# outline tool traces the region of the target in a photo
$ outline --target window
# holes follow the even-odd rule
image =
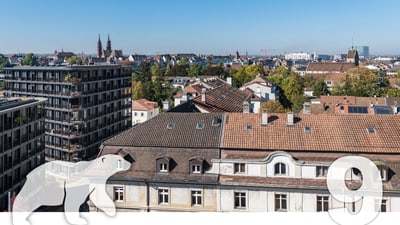
[[[388,170],[386,168],[378,166],[378,168],[380,172],[381,180],[383,181],[387,181],[388,179],[387,174]]]
[[[168,164],[166,163],[159,163],[159,172],[168,172]]]
[[[317,196],[317,212],[324,212],[328,211],[329,207],[329,196]]]
[[[251,124],[247,124],[245,127],[245,130],[249,131],[253,130],[253,128]]]
[[[312,127],[308,126],[305,126],[304,128],[304,132],[307,132],[308,133],[312,131]]]
[[[197,164],[193,164],[191,167],[191,172],[194,173],[201,173],[201,165]]]
[[[123,169],[122,166],[122,162],[123,161],[119,160],[117,162],[117,168],[118,170]]]
[[[137,112],[134,112],[134,116],[137,116]]]
[[[192,190],[191,193],[191,205],[194,206],[201,206],[202,204],[202,191],[200,190]]]
[[[275,194],[275,211],[287,211],[287,195],[285,194]]]
[[[243,163],[234,163],[234,173],[245,173],[245,164]]]
[[[168,189],[166,188],[159,188],[158,191],[159,200],[159,204],[168,204],[169,201],[168,196]]]
[[[246,208],[246,193],[244,192],[234,192],[234,208]]]
[[[123,201],[124,199],[124,191],[122,186],[115,186],[114,189],[114,201]]]
[[[204,123],[197,123],[196,128],[197,129],[203,129],[204,127]]]
[[[316,169],[316,177],[325,177],[327,176],[328,168],[327,166],[317,166]]]
[[[382,199],[382,201],[380,207],[380,212],[387,212],[387,200],[386,199]]]
[[[367,127],[367,132],[370,133],[375,133],[376,131],[374,127]]]
[[[280,163],[276,163],[274,167],[274,171],[275,175],[286,175],[286,165],[284,163],[278,162]]]

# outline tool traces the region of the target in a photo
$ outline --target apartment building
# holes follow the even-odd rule
[[[46,100],[45,98],[4,98],[0,100],[0,211],[8,211],[10,197],[21,188],[25,180],[26,175],[32,170],[45,162],[44,151],[44,119],[45,113],[44,109]]]
[[[45,150],[46,160],[59,160],[72,161],[89,160],[96,156],[100,143],[111,136],[116,134],[131,126],[131,115],[130,84],[131,74],[129,69],[118,65],[90,65],[88,66],[32,67],[23,66],[4,69],[6,78],[6,94],[10,96],[43,97],[48,98],[45,109]]]
[[[374,181],[382,181],[383,201],[376,201],[376,208],[383,212],[400,211],[399,159],[400,145],[397,140],[400,133],[400,117],[395,115],[377,115],[295,114],[291,113],[271,114],[264,112],[259,114],[239,113],[211,113],[207,114],[191,113],[163,113],[149,121],[139,125],[104,142],[101,148],[101,154],[119,154],[123,152],[133,158],[132,167],[127,171],[121,172],[110,178],[107,188],[110,196],[115,202],[119,211],[207,211],[230,212],[321,212],[345,206],[350,212],[357,212],[361,207],[360,201],[344,204],[332,196],[327,185],[327,174],[330,167],[337,159],[347,156],[361,156],[367,158],[379,171],[381,177],[373,177]],[[356,165],[347,171],[344,180],[348,188],[354,190],[360,187],[363,181],[372,178],[369,174],[359,171]]]

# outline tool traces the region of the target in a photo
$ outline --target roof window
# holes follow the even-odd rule
[[[196,128],[197,129],[203,129],[204,127],[204,123],[197,123]]]
[[[374,127],[368,127],[367,130],[368,133],[375,133],[376,131]]]
[[[167,129],[173,129],[174,128],[174,124],[172,123],[168,123],[167,125]]]
[[[305,126],[304,128],[304,132],[307,132],[308,133],[312,131],[312,127],[308,126]]]
[[[245,127],[245,131],[246,130],[250,131],[253,130],[253,126],[251,124],[247,124]]]

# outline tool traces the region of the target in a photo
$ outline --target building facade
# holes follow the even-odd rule
[[[70,161],[89,160],[97,155],[100,143],[111,136],[126,129],[131,126],[130,71],[119,65],[101,65],[97,66],[77,66],[55,67],[21,67],[5,68],[6,80],[6,91],[9,96],[44,97],[48,98],[45,109],[46,119],[45,151],[47,160],[61,160]]]
[[[32,170],[45,162],[44,149],[44,123],[45,111],[44,111],[46,99],[42,98],[9,98],[7,99],[0,99],[0,212],[4,211],[8,211],[9,201],[14,194],[21,188],[25,180],[26,175]]]
[[[158,115],[160,111],[160,109],[157,102],[153,102],[146,99],[139,99],[132,102],[132,126],[142,123]]]
[[[109,154],[124,151],[134,159],[131,169],[112,177],[107,187],[110,197],[116,202],[118,210],[127,211],[135,210],[152,211],[200,211],[237,212],[321,212],[345,206],[350,212],[357,212],[361,207],[361,201],[345,204],[333,198],[327,186],[327,176],[329,168],[337,159],[347,156],[361,156],[370,160],[379,171],[380,177],[372,178],[382,182],[383,198],[382,202],[376,202],[376,206],[381,212],[400,211],[400,190],[399,179],[400,169],[398,165],[400,148],[397,138],[400,134],[400,117],[392,115],[357,115],[273,114],[262,113],[258,114],[228,113],[214,114],[201,114],[165,113],[103,143],[100,154]],[[356,165],[344,175],[344,181],[349,189],[358,189],[364,180],[369,178],[368,174],[361,174]]]

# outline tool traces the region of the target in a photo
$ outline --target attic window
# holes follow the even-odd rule
[[[312,127],[308,126],[305,126],[304,128],[304,132],[307,132],[308,133],[312,131]]]
[[[167,125],[167,129],[173,129],[174,128],[174,124],[172,123],[168,123]]]
[[[204,127],[204,123],[197,123],[196,128],[197,129],[203,129]]]
[[[368,133],[375,133],[376,131],[374,127],[368,127],[367,130]]]
[[[253,128],[251,124],[248,124],[244,127],[246,128],[244,129],[249,131],[253,130]]]

